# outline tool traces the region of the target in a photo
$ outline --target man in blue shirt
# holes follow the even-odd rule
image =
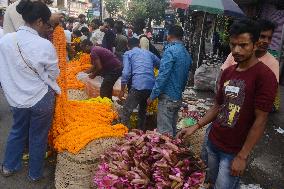
[[[133,39],[129,39],[128,45],[131,50],[126,52],[123,57],[123,61],[124,67],[121,80],[121,92],[119,96],[120,100],[124,95],[127,84],[131,81],[131,87],[120,117],[123,124],[128,126],[130,117],[134,109],[139,105],[138,120],[138,129],[145,130],[144,125],[145,120],[146,116],[147,100],[149,98],[152,89],[155,83],[154,67],[159,67],[160,63],[160,59],[152,53],[150,51],[139,48],[139,40],[135,38],[131,38]]]
[[[148,104],[157,98],[159,99],[158,109],[157,126],[158,132],[164,134],[168,134],[172,136],[176,136],[176,127],[178,116],[178,112],[181,106],[182,102],[182,93],[184,90],[188,80],[190,69],[192,62],[191,56],[186,49],[182,41],[184,33],[183,29],[179,26],[172,26],[169,30],[167,38],[169,44],[165,47],[165,51],[162,58],[158,76],[156,80],[155,85],[153,89],[150,97],[148,101]]]

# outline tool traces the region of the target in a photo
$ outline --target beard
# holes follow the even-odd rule
[[[235,63],[236,62],[238,63],[236,64],[240,64],[248,62],[249,59],[250,61],[251,57],[252,59],[253,53],[250,54],[246,56],[242,55],[233,55]]]

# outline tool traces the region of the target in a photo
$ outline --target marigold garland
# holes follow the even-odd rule
[[[56,96],[55,114],[54,112],[53,124],[52,128],[49,134],[49,143],[54,146],[54,140],[57,135],[58,135],[57,130],[60,130],[66,126],[66,122],[65,119],[66,115],[64,105],[65,105],[67,100],[66,75],[66,64],[67,66],[66,58],[67,54],[66,49],[66,39],[63,28],[59,26],[57,26],[54,31],[53,36],[53,43],[55,47],[58,56],[60,73],[59,77],[57,81],[61,89],[61,94]]]
[[[74,100],[69,102],[67,99],[67,89],[74,87],[76,89],[82,87],[73,81],[76,79],[75,75],[89,66],[90,58],[86,55],[82,55],[79,60],[74,61],[67,64],[66,59],[66,41],[63,28],[57,26],[53,35],[53,43],[57,51],[59,62],[59,67],[61,71],[60,75],[58,79],[58,83],[62,90],[62,94],[57,96],[56,101],[55,113],[52,128],[49,135],[49,141],[57,151],[61,152],[67,150],[72,153],[77,153],[89,143],[93,140],[105,137],[122,137],[129,131],[124,125],[120,124],[112,126],[111,124],[113,120],[117,118],[117,113],[112,108],[112,103],[110,99],[105,98],[103,99],[99,97],[94,99],[79,101]]]
[[[147,108],[147,113],[152,114],[153,114],[157,113],[158,109],[158,99],[155,99]],[[156,68],[155,67],[154,72],[155,77],[157,77],[159,72],[160,71]]]
[[[84,54],[80,54],[80,55],[78,58],[71,61],[67,64],[66,76],[67,82],[67,89],[82,89],[84,88],[84,84],[82,82],[78,81],[76,77],[78,73],[86,70],[90,68],[91,66],[91,59],[89,54],[88,54],[82,53]]]
[[[72,39],[72,44],[80,44],[81,40],[80,37],[77,37]]]

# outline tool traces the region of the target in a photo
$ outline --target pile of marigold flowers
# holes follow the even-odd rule
[[[66,150],[72,153],[77,153],[83,148],[90,142],[96,139],[102,138],[113,137],[124,137],[128,130],[123,124],[112,125],[113,120],[118,117],[117,113],[112,110],[112,105],[107,98],[103,99],[99,98],[82,101],[68,101],[65,106],[67,115],[65,120],[66,126],[62,128],[60,126],[54,128],[53,132],[57,135],[54,141],[54,146],[56,150],[61,151]]]
[[[57,151],[61,152],[66,150],[72,153],[77,153],[91,141],[102,138],[115,137],[123,137],[129,131],[123,124],[112,125],[113,120],[117,118],[117,114],[113,109],[111,100],[106,98],[103,99],[99,97],[94,99],[84,100],[80,101],[76,100],[71,101],[67,100],[67,90],[71,87],[77,88],[79,85],[70,82],[77,73],[75,73],[79,70],[85,69],[90,61],[87,55],[82,55],[80,59],[67,64],[66,59],[66,43],[63,28],[57,27],[54,32],[53,42],[58,54],[59,62],[59,67],[61,71],[58,82],[62,90],[61,95],[58,95],[56,99],[55,113],[52,128],[49,135],[49,141]]]
[[[67,64],[66,73],[67,85],[67,89],[82,89],[84,88],[84,84],[80,81],[78,81],[76,77],[78,73],[84,71],[88,70],[91,66],[91,59],[89,54],[82,53],[78,58],[71,61]]]
[[[149,114],[153,114],[157,113],[158,109],[158,99],[155,99],[147,108],[147,113]],[[156,68],[155,67],[154,72],[155,77],[157,77],[159,72],[160,71]]]

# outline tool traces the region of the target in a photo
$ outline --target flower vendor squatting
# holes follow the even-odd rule
[[[91,55],[91,61],[92,67],[88,70],[85,72],[88,73],[90,78],[93,79],[98,76],[102,76],[103,77],[103,81],[100,90],[100,95],[102,98],[106,97],[110,99],[112,99],[113,87],[114,86],[116,81],[118,80],[122,73],[122,64],[116,55],[109,50],[105,48],[97,46],[91,46],[93,45],[91,41],[89,40],[85,40],[81,43],[81,47],[84,53],[90,53]]]

